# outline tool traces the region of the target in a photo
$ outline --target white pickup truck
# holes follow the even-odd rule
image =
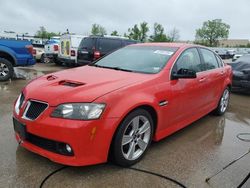
[[[77,51],[80,44],[83,38],[87,37],[86,36],[80,35],[67,34],[62,36],[61,35],[60,41],[58,57],[59,61],[66,64],[67,65],[76,65],[77,63]]]
[[[47,41],[44,47],[45,55],[45,62],[51,62],[51,61],[55,63],[60,65],[61,63],[62,62],[58,61],[58,53],[59,49],[60,37],[52,37],[51,39]]]

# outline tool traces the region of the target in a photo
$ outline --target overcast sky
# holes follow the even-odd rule
[[[193,40],[195,35],[195,30],[202,26],[203,21],[219,18],[231,26],[229,38],[236,39],[250,39],[250,0],[159,0],[124,0],[120,1],[116,0],[31,0],[0,0],[0,31],[10,30],[18,32],[26,32],[33,34],[38,30],[39,26],[44,26],[48,31],[59,32],[65,32],[67,28],[72,32],[80,34],[88,34],[91,29],[91,25],[94,23],[100,24],[105,27],[108,33],[116,29],[121,35],[135,24],[144,21],[148,22],[152,31],[153,23],[157,22],[163,25],[167,33],[175,27],[180,31],[181,40]]]

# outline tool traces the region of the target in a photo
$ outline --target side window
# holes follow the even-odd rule
[[[174,68],[173,70],[177,72],[181,69],[187,69],[192,70],[196,72],[200,72],[203,71],[202,65],[201,63],[199,54],[196,48],[192,48],[187,50],[182,53],[177,61],[174,66]]]
[[[136,41],[134,41],[124,40],[123,43],[124,46],[134,44],[136,44]]]
[[[216,58],[219,65],[219,67],[223,67],[224,65],[221,59],[221,58],[218,57],[218,55],[216,55]]]
[[[113,51],[121,47],[121,40],[105,39],[100,39],[99,44],[99,48],[98,48],[100,51],[105,53]]]
[[[201,49],[201,53],[203,57],[206,68],[206,70],[208,70],[215,69],[219,67],[217,60],[214,53],[209,50],[201,48],[200,51]]]

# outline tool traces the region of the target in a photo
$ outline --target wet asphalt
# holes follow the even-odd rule
[[[200,188],[213,187],[237,187],[250,171],[250,153],[210,180],[209,184],[205,183],[205,179],[245,153],[250,149],[250,142],[244,142],[235,137],[240,133],[250,133],[250,94],[232,93],[229,108],[225,115],[220,117],[211,115],[206,116],[187,127],[168,137],[159,142],[152,144],[147,154],[142,161],[133,166],[137,168],[152,171],[175,179],[182,183],[187,187],[196,187]],[[39,187],[44,178],[53,171],[63,166],[62,165],[54,163],[19,146],[15,140],[12,122],[12,113],[13,103],[19,94],[21,90],[32,78],[67,68],[65,67],[60,67],[53,64],[39,64],[28,68],[18,68],[18,75],[19,79],[0,83],[0,187]],[[87,167],[69,167],[53,175],[45,182],[43,187],[178,187],[178,186],[164,179],[154,176],[131,170],[118,167],[111,164],[103,164]],[[250,188],[250,179],[242,187]]]

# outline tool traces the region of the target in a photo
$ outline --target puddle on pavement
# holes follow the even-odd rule
[[[20,84],[16,81],[22,80],[20,81],[31,80],[41,76],[54,72],[55,71],[40,71],[32,69],[24,69],[16,67],[14,69],[14,74],[13,79],[11,79],[9,80],[4,82],[0,82],[0,93],[1,91],[6,92],[8,92],[10,87],[16,87],[17,84]],[[26,83],[23,84],[23,85],[24,86]]]
[[[32,69],[25,69],[25,70],[18,68],[14,68],[14,74],[13,79],[21,79],[28,80],[33,79],[37,77],[42,76],[46,74],[48,74],[54,71],[39,71]]]

